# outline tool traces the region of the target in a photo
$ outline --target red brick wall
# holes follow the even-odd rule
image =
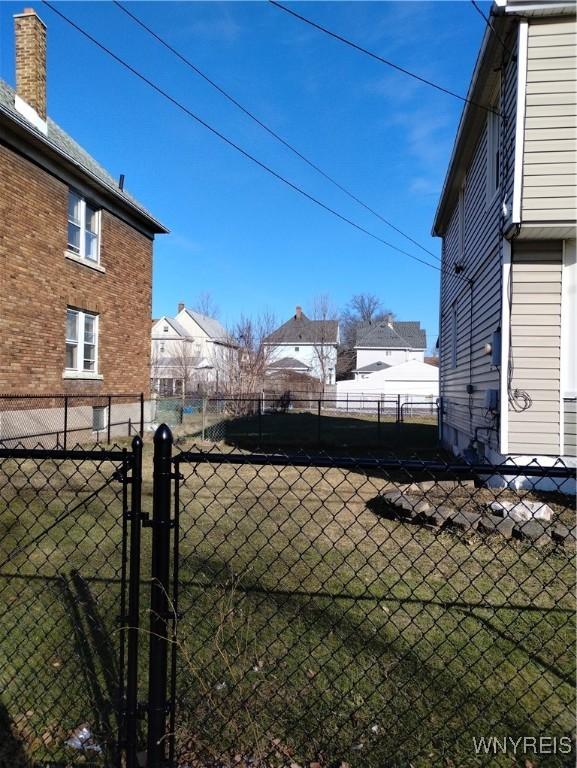
[[[101,273],[66,258],[68,185],[0,144],[0,392],[11,393],[93,392],[98,393],[149,393],[152,241],[106,209],[101,212],[101,235],[100,264],[107,272]],[[104,378],[98,381],[64,379],[66,310],[69,305],[99,314],[99,372]]]

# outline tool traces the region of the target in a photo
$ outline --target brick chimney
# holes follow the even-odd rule
[[[46,121],[46,29],[45,25],[33,9],[27,8],[22,13],[14,14],[15,34],[16,82],[16,95],[31,108],[42,121]],[[16,107],[26,116],[25,110],[16,103]]]
[[[178,313],[179,313],[185,308],[185,304],[181,302],[182,303],[178,303]]]
[[[295,314],[295,318],[296,320],[300,320],[302,315],[302,307],[297,305],[296,307]]]

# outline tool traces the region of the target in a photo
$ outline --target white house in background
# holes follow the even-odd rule
[[[411,360],[392,366],[373,364],[367,366],[369,370],[352,380],[338,381],[336,387],[339,407],[345,407],[356,399],[360,405],[364,402],[374,407],[376,400],[389,403],[399,396],[402,403],[411,402],[416,404],[435,403],[439,394],[439,367],[415,360]]]
[[[307,373],[327,385],[335,384],[337,354],[337,350],[340,339],[338,321],[332,320],[310,320],[302,311],[301,307],[297,305],[295,315],[264,339],[264,345],[267,349],[269,358],[268,371],[294,371],[300,373]]]
[[[575,466],[577,371],[577,271],[575,251],[576,173],[575,47],[576,33],[575,2],[522,2],[518,0],[499,0],[492,6],[490,27],[486,29],[459,126],[433,226],[433,234],[442,238],[442,265],[440,315],[440,362],[443,439],[449,448],[499,462],[506,458],[524,464],[537,458],[541,464],[551,464],[561,457]]]
[[[208,387],[218,389],[218,379],[227,361],[227,356],[236,346],[219,321],[188,309],[180,302],[176,317],[164,316],[157,320],[152,320],[151,345],[151,376],[153,392],[166,396],[182,394],[183,390],[189,392]]]
[[[356,379],[366,374],[371,374],[385,366],[393,366],[413,360],[423,363],[426,346],[426,331],[420,328],[420,323],[416,321],[397,321],[389,317],[381,321],[374,323],[366,323],[358,328],[355,347],[356,355],[356,367],[354,371]]]

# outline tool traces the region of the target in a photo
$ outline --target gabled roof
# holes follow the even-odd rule
[[[162,322],[167,324],[182,338],[186,339],[190,339],[191,335],[183,325],[173,318],[164,316],[156,320],[153,321],[153,326],[162,321]]]
[[[338,321],[328,320],[311,320],[302,312],[299,317],[295,315],[264,339],[265,344],[317,344],[336,345],[338,341]]]
[[[360,327],[357,332],[356,348],[376,348],[426,349],[426,331],[420,328],[420,321],[390,321],[384,320],[374,324],[366,324]]]
[[[211,339],[228,343],[230,342],[230,337],[226,330],[218,320],[201,314],[187,308],[184,308],[184,312],[200,326]]]
[[[130,195],[125,191],[120,189],[116,180],[61,128],[51,119],[47,118],[47,134],[45,135],[17,111],[14,105],[16,91],[0,79],[0,124],[4,120],[9,122],[35,144],[40,146],[44,153],[56,155],[60,161],[80,171],[106,194],[113,197],[117,203],[130,209],[133,214],[143,221],[148,229],[155,233],[168,233],[168,229]]]
[[[354,370],[355,373],[368,372],[372,372],[386,369],[391,367],[390,365],[381,361],[378,361],[355,369]]]
[[[272,362],[268,366],[269,370],[275,370],[279,369],[284,370],[297,370],[308,371],[312,369],[301,361],[290,357],[284,357],[280,359]]]

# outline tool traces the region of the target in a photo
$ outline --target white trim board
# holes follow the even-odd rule
[[[528,53],[528,23],[525,19],[519,23],[518,42],[518,62],[515,140],[514,174],[512,214],[512,223],[521,224],[522,189],[523,179],[524,137],[526,102],[527,69]]]

